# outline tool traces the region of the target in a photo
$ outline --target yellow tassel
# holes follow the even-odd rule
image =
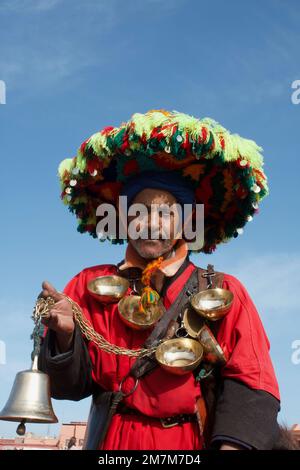
[[[159,293],[150,287],[150,286],[146,286],[143,290],[139,304],[139,312],[144,313],[150,305],[157,304],[160,298]]]
[[[141,279],[145,286],[142,291],[141,298],[139,304],[139,313],[146,313],[147,307],[154,304],[157,304],[160,298],[158,292],[151,287],[150,284],[151,277],[153,274],[160,266],[163,261],[163,257],[162,256],[157,259],[149,263],[143,271]]]

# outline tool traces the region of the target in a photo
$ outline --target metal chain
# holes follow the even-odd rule
[[[81,309],[78,304],[65,294],[62,294],[71,305],[74,317],[74,319],[78,325],[83,335],[90,341],[97,345],[101,350],[118,355],[124,355],[132,357],[141,357],[153,354],[157,347],[136,349],[134,350],[123,348],[113,344],[106,340],[102,335],[95,331],[95,330],[91,324],[82,314]],[[55,300],[50,295],[46,298],[38,298],[33,312],[33,318],[36,320],[49,317],[50,308],[55,304]]]

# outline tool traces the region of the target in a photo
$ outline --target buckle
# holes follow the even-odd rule
[[[165,418],[160,418],[160,422],[161,422],[163,428],[170,428],[179,425],[179,420],[174,417],[167,417]]]
[[[139,378],[135,377],[132,377],[135,379],[135,383],[131,390],[127,393],[124,393],[122,389],[124,383],[130,376],[131,378],[130,373],[127,373],[122,379],[119,385],[119,393],[120,391],[123,395],[123,398],[130,396],[136,389],[139,383]]]
[[[170,428],[178,425],[182,425],[183,423],[190,422],[194,420],[196,421],[196,414],[180,414],[180,415],[162,418],[160,418],[160,422],[161,422],[163,428]]]

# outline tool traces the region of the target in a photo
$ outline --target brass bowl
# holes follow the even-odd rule
[[[212,288],[201,291],[191,296],[190,302],[194,310],[201,316],[209,320],[215,321],[220,319],[224,317],[229,311],[233,301],[233,293],[227,289],[217,288]]]
[[[190,307],[184,311],[183,320],[184,327],[188,333],[190,337],[198,340],[201,344],[203,348],[203,361],[213,364],[219,363],[220,364],[225,364],[227,360],[226,355],[217,341],[209,327],[205,324],[205,320],[201,317]]]
[[[198,315],[195,311],[195,310],[190,306],[185,309],[183,316],[183,325],[186,330],[188,334],[191,338],[197,339],[203,326],[205,322],[204,318]]]
[[[148,307],[145,313],[139,311],[139,302],[141,297],[137,295],[129,295],[121,299],[118,304],[118,309],[120,317],[125,324],[130,327],[137,330],[144,330],[150,327],[156,323],[161,317],[164,311],[164,307],[161,301],[158,304]]]
[[[221,347],[210,329],[207,325],[204,325],[199,333],[198,338],[202,345],[203,346],[204,354],[203,360],[211,364],[219,364],[224,365],[227,361],[226,355]]]
[[[119,301],[125,294],[128,289],[129,285],[129,281],[121,276],[113,275],[103,276],[97,277],[88,282],[87,287],[90,295],[99,301],[105,303],[111,303]]]
[[[184,375],[195,369],[201,362],[203,355],[203,348],[199,341],[189,338],[177,338],[165,341],[159,345],[155,352],[156,359],[162,368],[176,375]]]

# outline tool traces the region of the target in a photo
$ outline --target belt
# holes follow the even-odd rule
[[[159,420],[163,428],[170,428],[188,422],[197,422],[197,418],[196,413],[192,414],[180,414],[173,416],[161,418],[153,417],[144,414],[137,409],[131,408],[124,404],[125,403],[120,402],[117,407],[116,413],[123,414],[131,414],[148,418],[156,420]]]

